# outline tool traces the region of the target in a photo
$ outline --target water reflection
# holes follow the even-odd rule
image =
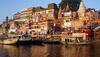
[[[47,49],[48,53],[47,51],[48,55],[47,57],[65,57],[64,53],[65,54],[66,53],[62,51],[65,51],[65,47],[64,46],[59,44],[60,45],[47,45]]]
[[[31,48],[31,53],[32,53],[31,57],[47,57],[47,51],[45,46],[37,45],[33,45]]]
[[[64,45],[58,44],[44,44],[43,46],[39,45],[25,45],[27,46],[23,45],[25,46],[20,45],[20,46],[6,45],[0,45],[0,57],[100,57],[100,48],[99,43],[97,43],[93,44],[84,46],[80,45],[70,45],[66,47]]]
[[[84,46],[78,45],[80,46],[70,46],[66,48],[66,57],[92,57],[91,54],[90,50],[90,46]]]

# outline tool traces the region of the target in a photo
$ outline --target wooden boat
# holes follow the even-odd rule
[[[59,41],[60,38],[54,38],[54,36],[50,35],[48,35],[46,39],[43,41],[44,43],[55,44],[59,44],[60,43],[60,39]]]
[[[19,36],[18,43],[21,44],[29,44],[33,41],[32,40],[31,36],[27,35],[29,36]]]
[[[86,36],[88,36],[88,34],[86,33],[72,33],[69,37],[69,35],[63,37],[64,41],[65,41],[64,44],[75,44],[84,45],[92,43],[91,42],[90,38]]]
[[[13,38],[8,37],[0,39],[0,44],[10,45],[15,44],[17,43],[18,39],[19,38]]]
[[[73,37],[75,38],[69,38],[65,39],[65,44],[76,44],[83,45],[90,44],[90,41],[85,41],[87,40],[82,39],[82,37],[75,37],[77,38]]]

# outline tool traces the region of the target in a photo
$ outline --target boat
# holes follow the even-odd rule
[[[90,44],[90,42],[83,39],[81,38],[83,37],[71,37],[73,38],[69,38],[65,39],[65,44],[74,44],[79,45],[77,44],[82,45]]]
[[[59,41],[60,38],[55,38],[55,37],[51,35],[47,35],[47,38],[43,41],[44,43],[53,44],[59,44],[60,43],[60,39]]]
[[[0,38],[0,44],[8,45],[12,45],[17,43],[18,39],[19,38],[13,37],[6,37],[4,38]]]
[[[91,42],[90,38],[86,36],[89,34],[83,33],[71,33],[73,34],[69,37],[66,37],[65,40],[65,44],[75,44],[84,45],[92,43]]]
[[[32,41],[32,39],[30,35],[21,35],[20,37],[19,35],[18,43],[21,44],[30,44]]]

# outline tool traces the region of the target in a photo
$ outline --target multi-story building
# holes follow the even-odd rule
[[[98,11],[95,11],[95,17],[96,19],[100,19],[100,10],[96,10]]]
[[[34,10],[33,16],[31,17],[33,17],[30,21],[30,27],[32,27],[28,30],[33,30],[31,31],[36,32],[42,34],[47,34],[48,30],[50,32],[53,28],[55,19],[57,18],[57,9],[58,11],[57,6],[55,3],[52,3],[48,5],[48,8],[36,7]]]
[[[20,12],[17,12],[17,13],[13,15],[13,19],[16,20],[16,19],[20,19],[21,16]]]
[[[55,32],[59,31],[57,32],[66,31],[71,31],[71,29],[76,30],[83,27],[89,23],[88,21],[91,19],[93,19],[94,12],[93,11],[88,9],[88,10],[86,9],[82,0],[74,0],[76,1],[72,0],[74,1],[66,0],[62,0],[60,4],[59,3],[59,7],[54,3],[50,3],[48,6],[48,8],[44,8],[40,6],[41,7],[34,7],[28,8],[21,10],[21,12],[16,13],[13,17],[15,25],[20,33],[23,32],[25,33],[27,30],[30,34],[33,30],[33,32],[37,32],[41,33],[45,32],[45,34],[48,32],[50,32],[54,30]]]
[[[15,25],[17,28],[18,29],[17,32],[21,34],[26,32],[28,30],[29,26],[29,21],[30,19],[31,21],[34,10],[33,9],[35,8],[32,7],[30,8],[26,8],[15,14],[14,14],[13,18]]]
[[[73,12],[73,18],[71,24],[72,22],[72,28],[73,26],[75,30],[80,29],[78,28],[84,27],[85,16],[86,10],[85,6],[83,2],[84,1],[80,1],[80,4],[78,10],[75,12]]]
[[[56,4],[54,3],[52,3],[48,5],[47,13],[48,15],[48,19],[53,19],[57,18],[58,8]]]
[[[34,12],[32,16],[33,17],[32,20],[34,22],[39,22],[43,21],[44,18],[44,21],[46,17],[47,19],[47,16],[46,9],[42,7],[36,7],[34,10]]]
[[[33,12],[33,8],[31,7],[32,8],[27,8],[23,9],[20,13],[21,15],[20,16],[23,20],[23,18],[26,19],[31,19],[32,17]]]
[[[16,28],[15,24],[13,20],[9,20],[9,26],[10,24],[8,32],[11,33],[16,33],[17,27]]]
[[[61,27],[64,28],[64,31],[71,27],[72,14],[72,12],[69,7],[69,5],[68,5],[62,10],[60,6],[58,14],[58,20],[59,22],[57,23],[60,23]]]
[[[84,26],[84,20],[85,20],[85,11],[86,11],[85,6],[84,6],[83,1],[77,0],[77,1],[75,0],[77,3],[76,4],[79,4],[77,6],[74,7],[73,6],[71,6],[71,4],[69,4],[70,3],[69,0],[66,0],[66,2],[64,2],[65,0],[62,0],[62,2],[60,3],[60,6],[59,5],[58,20],[60,20],[61,23],[61,25],[63,29],[67,30],[68,31],[69,30],[70,31],[72,29],[74,30],[75,29],[75,30]],[[72,5],[74,5],[73,3]],[[73,7],[72,9],[71,7]],[[73,2],[74,3],[74,2]],[[76,9],[77,8],[77,9]]]
[[[94,12],[96,11],[92,9],[86,9],[82,0],[62,0],[60,4],[59,5],[58,7],[55,3],[50,3],[48,6],[48,8],[44,8],[40,6],[41,7],[33,7],[24,9],[19,12],[18,11],[15,15],[14,13],[13,20],[9,21],[3,23],[2,28],[0,28],[1,32],[0,30],[1,33],[2,31],[6,33],[7,31],[10,32],[14,32],[20,34],[24,34],[26,33],[31,34],[32,37],[40,35],[40,36],[42,35],[46,36],[47,35],[57,36],[58,37],[57,35],[62,34],[69,34],[67,35],[66,36],[66,37],[72,35],[70,36],[75,35],[73,36],[77,37],[76,35],[78,32],[78,36],[79,36],[81,32],[82,34],[80,35],[84,35],[83,34],[87,36],[88,35],[90,36],[91,32],[93,30],[94,26],[94,20],[95,22],[100,23],[100,21],[98,22],[99,18],[99,11]],[[95,18],[98,19],[97,21],[95,21]],[[84,34],[88,32],[89,34]],[[89,29],[93,29],[91,30]],[[74,34],[75,32],[76,34]],[[52,34],[56,34],[54,35]]]
[[[15,13],[13,17],[14,21],[19,21],[17,22],[23,21],[27,21],[27,23],[29,19],[32,19],[33,11],[33,7],[29,8],[26,8],[22,10],[19,12],[16,13],[16,15]]]

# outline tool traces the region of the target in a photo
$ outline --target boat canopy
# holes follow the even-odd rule
[[[99,26],[95,28],[94,31],[96,31],[100,30],[100,26]]]

